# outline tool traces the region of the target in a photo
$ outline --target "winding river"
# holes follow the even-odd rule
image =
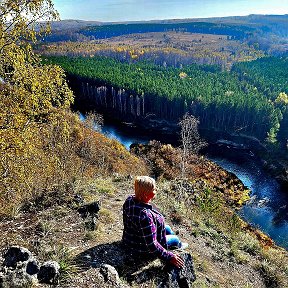
[[[263,168],[260,160],[255,157],[251,151],[243,150],[237,150],[227,145],[217,145],[211,146],[204,152],[208,158],[216,163],[226,170],[234,173],[245,185],[251,189],[251,200],[239,211],[239,215],[250,224],[260,229],[272,238],[278,245],[288,249],[288,193],[282,190],[276,180],[271,177]],[[162,141],[164,143],[177,143],[177,136],[169,136],[159,133],[157,135],[146,132],[146,134],[141,130],[136,127],[112,123],[107,123],[103,126],[102,130],[107,136],[119,140],[128,150],[131,143],[146,143],[150,140],[154,139]]]

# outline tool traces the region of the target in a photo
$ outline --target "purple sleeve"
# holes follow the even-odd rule
[[[153,254],[163,260],[169,261],[174,255],[173,253],[166,250],[157,240],[157,229],[152,216],[148,211],[142,211],[142,214],[139,219],[140,223],[140,229],[144,240],[148,250]]]

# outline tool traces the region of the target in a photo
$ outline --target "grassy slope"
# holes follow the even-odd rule
[[[220,197],[213,189],[208,194],[209,181],[198,180],[186,182],[162,179],[158,182],[159,190],[155,203],[164,214],[168,223],[172,225],[175,230],[179,230],[180,237],[190,244],[188,250],[193,256],[195,264],[197,279],[193,287],[287,287],[287,267],[288,255],[286,251],[266,242],[259,242],[256,237],[239,218],[234,216],[231,210],[225,203],[225,198]],[[0,243],[1,250],[12,244],[22,245],[32,250],[35,255],[41,260],[54,259],[60,261],[63,270],[61,287],[97,287],[97,276],[93,267],[84,265],[80,270],[80,255],[87,255],[93,259],[87,259],[83,262],[95,261],[113,264],[113,257],[105,260],[105,255],[94,253],[100,247],[113,248],[121,238],[123,226],[121,212],[123,202],[127,196],[132,193],[133,181],[130,177],[115,175],[111,177],[100,177],[89,180],[80,179],[74,182],[71,188],[72,193],[84,199],[84,203],[95,201],[100,201],[101,207],[95,230],[90,229],[89,219],[82,219],[76,209],[78,204],[64,197],[59,203],[59,196],[48,195],[41,202],[48,204],[44,210],[31,209],[27,212],[20,212],[11,220],[3,220],[0,225],[1,238]],[[141,285],[134,282],[128,283],[134,287],[155,287],[159,280],[157,273],[148,273],[151,269],[157,271],[161,265],[160,261],[155,261],[147,268],[142,268],[141,275],[150,275]],[[129,268],[120,275],[124,282],[129,276]],[[60,205],[56,205],[56,198]]]

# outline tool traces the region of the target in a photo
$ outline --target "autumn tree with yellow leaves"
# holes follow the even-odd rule
[[[119,171],[129,170],[138,161],[135,157],[130,159],[124,148],[119,147],[117,154],[112,151],[117,143],[112,142],[90,130],[81,123],[78,116],[72,113],[69,108],[73,100],[73,95],[66,82],[64,72],[58,65],[41,65],[41,59],[33,51],[32,46],[36,41],[50,30],[49,21],[58,19],[58,15],[51,0],[2,0],[0,4],[0,161],[0,216],[13,214],[26,202],[51,192],[60,193],[69,184],[79,176],[92,176],[96,173],[103,173],[108,170]],[[127,167],[122,163],[125,156],[127,160]],[[128,163],[133,163],[130,168]]]
[[[56,108],[65,109],[70,106],[73,96],[65,81],[62,69],[55,66],[42,66],[40,59],[33,53],[32,44],[42,35],[50,31],[48,21],[57,19],[58,15],[50,0],[5,0],[0,2],[0,75],[1,79],[0,94],[0,191],[0,199],[1,211],[9,211],[22,202],[23,198],[30,197],[35,191],[35,181],[41,169],[43,173],[45,155],[42,151],[44,137],[48,132],[48,126],[53,127],[60,112]],[[39,20],[46,21],[40,24]],[[64,130],[64,127],[58,128]]]

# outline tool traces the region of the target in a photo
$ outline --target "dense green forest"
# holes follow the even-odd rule
[[[61,65],[68,74],[73,89],[78,97],[82,97],[81,94],[86,94],[90,100],[95,100],[95,104],[100,105],[95,99],[100,97],[103,93],[103,88],[100,92],[99,87],[105,87],[107,96],[111,103],[109,107],[122,113],[132,111],[127,108],[132,105],[130,99],[132,94],[140,104],[133,108],[140,111],[133,116],[145,116],[152,113],[158,117],[173,121],[177,120],[187,111],[199,117],[202,128],[216,129],[221,131],[234,132],[256,137],[261,140],[267,139],[274,142],[282,121],[284,110],[280,104],[287,88],[284,80],[280,83],[276,77],[274,85],[280,85],[274,98],[256,87],[254,82],[262,78],[251,68],[250,78],[242,79],[241,64],[233,69],[234,73],[222,72],[214,66],[207,66],[189,65],[180,69],[172,67],[164,67],[145,62],[129,63],[122,63],[113,59],[96,57],[90,58],[78,57],[74,58],[64,57],[48,57],[48,62]],[[254,63],[256,68],[261,61],[272,61],[282,75],[288,74],[285,68],[285,59],[280,59],[278,65],[275,57],[268,60],[264,59]],[[125,90],[125,102],[123,99],[121,89]],[[281,129],[282,141],[286,137]],[[273,78],[267,75],[272,83]],[[121,105],[113,104],[118,101]],[[254,62],[251,62],[252,68]]]
[[[281,110],[281,125],[278,137],[282,141],[286,141],[288,137],[288,68],[288,58],[286,57],[279,58],[273,57],[268,57],[255,60],[256,61],[238,63],[233,65],[232,71],[237,74],[242,83],[249,83],[246,85],[253,85],[257,90],[271,101],[274,105],[276,107]]]
[[[82,33],[86,36],[92,36],[97,39],[114,37],[119,35],[139,33],[154,32],[177,31],[183,31],[193,33],[203,33],[212,34],[227,35],[236,39],[244,39],[250,33],[255,29],[242,25],[231,25],[218,23],[198,22],[192,22],[190,23],[180,23],[166,24],[156,23],[122,24],[104,25],[83,29]]]
[[[245,25],[224,24],[220,23],[196,22],[191,22],[189,23],[136,23],[114,24],[96,25],[89,27],[84,27],[79,29],[77,33],[90,38],[91,39],[98,39],[109,38],[117,36],[138,33],[157,32],[178,31],[182,31],[193,33],[200,33],[213,34],[224,35],[232,39],[242,39],[246,38],[251,35],[255,28],[245,26]],[[61,41],[69,39],[69,34],[63,38],[63,34],[54,33],[45,38],[47,42],[48,41]]]
[[[283,92],[288,93],[288,59],[286,58],[267,57],[256,60],[252,62],[246,62],[238,63],[234,65],[232,70],[238,73],[240,79],[248,82],[253,84],[259,90],[267,96],[271,100],[275,101],[279,93]]]

